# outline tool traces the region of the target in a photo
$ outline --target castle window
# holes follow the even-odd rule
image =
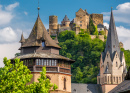
[[[42,58],[42,65],[44,65],[43,62],[44,60]]]
[[[115,76],[114,78],[114,83],[115,81]]]
[[[116,67],[118,67],[118,63],[116,61]]]
[[[44,66],[46,66],[46,60],[44,60]]]
[[[109,82],[109,75],[108,77],[108,84]]]
[[[79,22],[82,23],[82,21]]]
[[[65,91],[66,87],[66,78],[64,78],[64,88],[63,88]]]
[[[38,65],[38,59],[36,59],[36,65]]]
[[[54,62],[56,61],[52,60],[52,66],[54,66]]]
[[[82,27],[82,24],[79,25]]]
[[[119,81],[121,82],[121,77],[119,77]]]
[[[57,64],[57,60],[55,60],[55,67]]]
[[[42,42],[42,47],[45,47],[45,42]]]
[[[49,60],[49,66],[51,66],[51,60]]]
[[[117,82],[118,84],[118,77],[116,77]]]
[[[79,18],[82,19],[82,17]]]
[[[109,62],[107,62],[107,66],[109,67]]]
[[[49,65],[48,58],[47,61],[46,65],[48,66]]]
[[[107,79],[105,75],[105,82],[107,82]]]
[[[39,58],[39,65],[41,65],[41,62]]]

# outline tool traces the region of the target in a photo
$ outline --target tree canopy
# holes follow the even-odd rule
[[[83,31],[81,31],[77,36],[74,31],[64,31],[60,33],[59,34],[58,38],[59,42],[59,46],[60,45],[62,49],[60,50],[60,54],[67,57],[72,59],[76,61],[76,62],[71,65],[72,69],[72,82],[77,83],[96,83],[96,77],[98,73],[99,69],[100,55],[103,50],[104,50],[105,42],[101,41],[100,39],[96,38],[93,41],[90,36],[87,32]]]
[[[43,69],[41,73],[41,77],[37,80],[40,82],[33,82],[32,84],[28,85],[28,84],[31,80],[32,77],[31,72],[27,67],[28,66],[23,65],[23,61],[20,62],[20,59],[15,59],[15,64],[11,64],[11,61],[6,58],[4,58],[4,62],[5,66],[4,67],[0,69],[0,93],[48,93],[51,88],[53,88],[53,90],[57,89],[57,87],[54,83],[54,85],[50,83],[49,79],[46,78],[46,71],[45,66]]]

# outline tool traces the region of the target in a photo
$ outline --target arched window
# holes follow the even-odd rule
[[[115,81],[115,76],[114,78],[114,83]]]
[[[107,79],[105,75],[105,82],[107,82]]]
[[[109,75],[108,77],[108,84],[109,82]]]
[[[63,88],[65,91],[66,87],[66,78],[64,78],[64,88]]]
[[[42,41],[42,47],[45,47],[45,43],[46,42]]]
[[[118,77],[116,77],[117,82],[118,84]]]
[[[107,66],[109,67],[109,62],[107,62]]]
[[[116,61],[116,67],[118,67],[118,63]]]

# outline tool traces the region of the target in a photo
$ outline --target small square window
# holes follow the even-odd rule
[[[82,27],[82,24],[79,25]]]
[[[82,21],[79,22],[82,23]]]

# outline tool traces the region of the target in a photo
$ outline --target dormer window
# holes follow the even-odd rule
[[[45,43],[46,42],[42,41],[42,47],[45,47]]]
[[[116,67],[118,67],[118,63],[116,61]]]

